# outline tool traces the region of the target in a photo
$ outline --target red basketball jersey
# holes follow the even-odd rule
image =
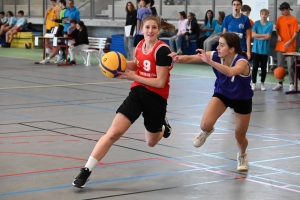
[[[136,74],[139,76],[147,78],[155,78],[157,77],[156,66],[156,54],[160,47],[165,46],[169,48],[167,44],[166,44],[162,41],[158,41],[150,51],[146,53],[144,51],[145,40],[142,40],[137,46],[135,51],[137,62],[137,67]],[[131,88],[135,87],[136,86],[141,85],[145,87],[149,90],[154,92],[166,99],[168,98],[170,85],[169,86],[170,78],[170,71],[173,67],[173,62],[169,68],[169,71],[166,82],[164,88],[157,88],[143,84],[139,82],[135,81],[132,83]]]

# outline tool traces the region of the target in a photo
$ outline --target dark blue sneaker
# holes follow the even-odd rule
[[[166,117],[165,118],[164,124],[163,124],[165,128],[163,136],[164,138],[168,138],[170,136],[172,129]]]
[[[88,182],[89,179],[88,179],[91,173],[88,168],[81,168],[80,171],[80,173],[75,179],[72,183],[73,185],[74,186],[78,188],[83,188],[85,187],[85,183]]]

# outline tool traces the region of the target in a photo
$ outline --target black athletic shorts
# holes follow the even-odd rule
[[[144,118],[144,125],[147,131],[154,133],[161,132],[162,130],[162,126],[164,123],[166,113],[167,101],[166,99],[142,86],[137,86],[132,88],[129,95],[115,113],[121,113],[127,117],[133,124],[137,118],[142,114]]]
[[[134,45],[132,46],[136,47],[140,41],[144,39],[144,35],[135,35],[134,40]]]
[[[227,107],[233,108],[233,109],[236,113],[243,114],[248,114],[252,112],[252,98],[247,100],[237,100],[228,98],[223,95],[218,93],[214,93],[213,97],[216,97],[220,99],[224,104]]]

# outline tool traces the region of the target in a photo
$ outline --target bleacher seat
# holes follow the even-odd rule
[[[196,51],[197,47],[196,40],[192,40],[189,42],[189,46],[188,47],[186,42],[183,42],[182,47],[183,56],[184,55],[194,55],[198,53]]]
[[[37,48],[34,45],[34,40],[35,36],[42,36],[42,32],[18,32],[15,36],[14,34],[14,38],[12,42],[11,47],[24,48],[25,48],[25,43],[29,43],[31,47]]]
[[[110,45],[110,51],[115,51],[121,53],[126,57],[126,53],[124,45],[124,35],[122,34],[114,34],[116,35],[112,35],[112,41]]]

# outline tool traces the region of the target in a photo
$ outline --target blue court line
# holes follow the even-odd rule
[[[153,174],[144,175],[138,176],[134,176],[125,178],[121,178],[105,180],[98,181],[92,182],[87,182],[87,185],[92,185],[105,183],[112,182],[126,181],[129,180],[139,179],[151,177],[157,177],[161,176],[168,175],[183,173],[196,171],[203,170],[201,169],[192,169],[190,170],[183,170],[172,172],[168,172]],[[0,196],[7,196],[24,194],[29,193],[33,193],[45,191],[50,191],[58,189],[69,188],[74,187],[70,184],[66,185],[52,187],[42,188],[29,190],[25,190],[13,192],[9,192],[0,194]],[[191,186],[199,184],[204,184],[220,182],[231,180],[233,179],[231,177],[230,179],[226,179],[214,181],[205,182],[194,184],[188,184]]]
[[[271,159],[258,161],[254,161],[250,163],[257,163],[266,162],[275,161],[284,160],[288,159],[299,158],[300,156],[292,156],[288,157],[279,158]]]
[[[279,181],[273,180],[272,181],[272,182],[279,183],[285,185],[294,186],[292,187],[300,188],[300,186],[298,185],[296,185],[292,184]],[[264,180],[269,181],[271,180],[268,178],[259,177],[255,177],[255,178]]]
[[[103,108],[103,107],[87,105],[79,103],[77,103],[70,101],[66,101],[53,99],[49,98],[41,97],[30,95],[21,94],[13,92],[6,91],[0,90],[0,93],[8,94],[18,96],[34,99],[43,100],[45,100],[61,104],[62,105],[72,105],[82,107],[91,108],[100,110],[104,110],[113,111],[115,112],[115,109]]]
[[[266,138],[276,140],[287,141],[285,142],[299,143],[299,141],[297,140],[292,140],[281,138],[274,137],[270,136],[266,136],[262,134],[257,134],[249,132],[247,132],[247,135],[251,135],[252,136]],[[183,124],[195,126],[199,127],[199,124],[197,124],[186,122],[181,121],[177,120],[171,120],[171,119],[168,121],[172,122],[172,121]],[[222,128],[216,128],[215,126],[215,130],[219,130],[226,131],[234,133],[234,130],[230,129]]]
[[[0,109],[0,113],[7,114],[8,115],[15,116],[27,119],[31,119],[31,117],[29,116],[19,114],[11,113],[13,112],[1,111]]]

